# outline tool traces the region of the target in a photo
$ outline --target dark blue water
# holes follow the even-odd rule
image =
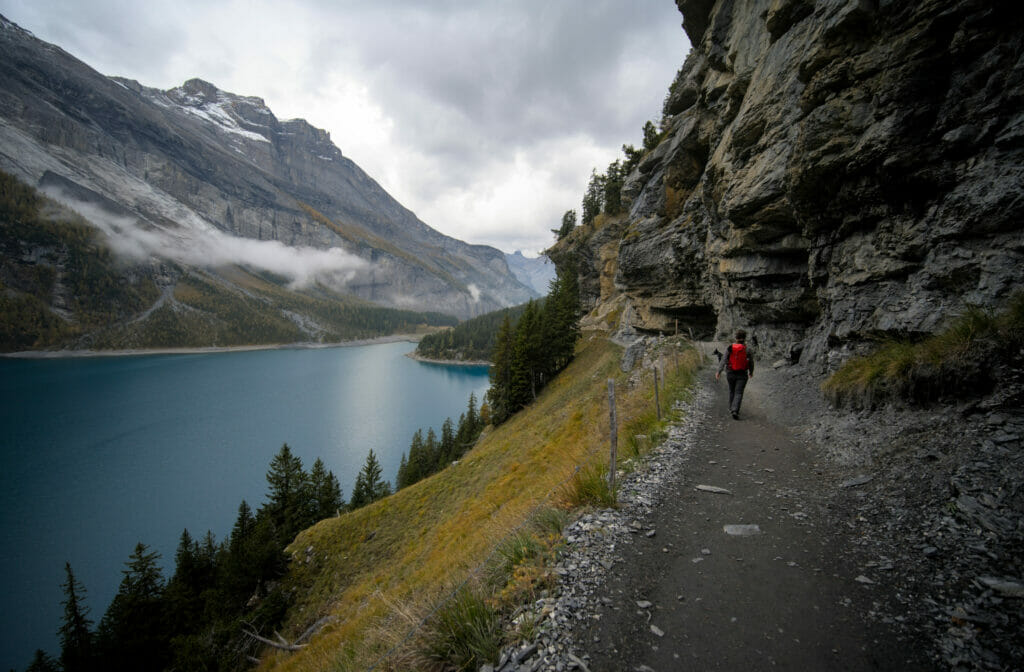
[[[487,368],[426,365],[402,356],[414,348],[410,342],[343,348],[49,360],[0,360],[0,670],[26,668],[36,647],[59,655],[56,631],[61,622],[65,560],[85,586],[92,619],[98,622],[118,587],[124,563],[139,540],[162,553],[166,576],[173,571],[173,554],[183,527],[197,539],[211,529],[219,542],[229,532],[242,498],[256,508],[267,495],[266,471],[273,456],[286,441],[308,470],[318,456],[339,477],[346,500],[369,449],[379,457],[385,477],[394,482],[400,458],[417,428],[439,427],[447,416],[457,422],[472,392],[481,400],[487,386]]]

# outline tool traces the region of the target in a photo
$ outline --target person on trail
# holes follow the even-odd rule
[[[723,370],[727,371],[726,375],[729,388],[729,407],[733,419],[739,419],[739,412],[745,387],[749,378],[752,378],[754,370],[754,360],[752,354],[745,344],[746,332],[740,328],[735,334],[736,342],[729,346],[721,360],[715,377],[718,381]]]

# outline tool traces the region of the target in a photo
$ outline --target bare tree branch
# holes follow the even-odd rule
[[[246,630],[245,634],[257,641],[271,647],[283,650],[292,651],[298,651],[302,649],[307,645],[304,644],[290,644],[282,637],[277,633],[275,632],[280,641],[275,641],[261,636],[253,632]]]

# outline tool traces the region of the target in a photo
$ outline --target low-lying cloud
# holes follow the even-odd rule
[[[277,241],[258,240],[234,236],[213,227],[192,212],[177,229],[158,228],[131,217],[115,215],[95,205],[71,199],[61,192],[48,190],[48,195],[75,210],[104,234],[111,250],[121,257],[136,262],[143,262],[153,257],[190,266],[209,268],[220,268],[235,265],[270,272],[288,279],[292,288],[300,288],[319,283],[340,289],[369,267],[368,262],[339,248],[319,249],[306,246],[292,247]]]

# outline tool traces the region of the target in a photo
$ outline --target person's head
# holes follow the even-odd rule
[[[735,333],[735,338],[736,342],[741,343],[745,343],[746,336],[746,332],[742,329],[738,329]]]

